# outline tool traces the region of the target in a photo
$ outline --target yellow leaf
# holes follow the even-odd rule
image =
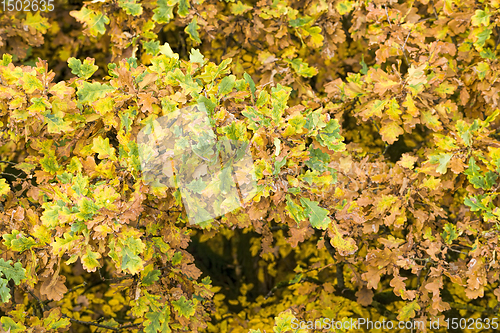
[[[382,137],[382,140],[390,144],[392,144],[396,141],[399,136],[400,135],[404,133],[404,130],[394,121],[389,120],[389,121],[384,124],[380,130],[380,133]]]
[[[9,184],[7,184],[5,179],[1,178],[0,181],[0,196],[2,196],[8,194],[10,191],[11,190]]]
[[[399,312],[397,319],[401,321],[405,321],[415,317],[416,313],[416,311],[420,310],[420,307],[416,299],[413,302],[409,303],[402,308]]]
[[[406,110],[411,116],[416,117],[418,114],[418,110],[415,104],[413,99],[410,94],[407,94],[406,97],[405,101],[401,104],[406,108]]]
[[[45,34],[50,26],[47,18],[41,16],[39,11],[36,11],[36,13],[34,16],[29,10],[26,17],[27,18],[23,21],[25,25],[30,28],[31,32],[31,33],[35,33],[37,31],[42,32],[40,33]]]
[[[409,155],[410,154],[404,153],[406,154],[403,154],[401,159],[398,163],[402,166],[411,170],[414,168],[414,164],[418,159],[418,157]]]
[[[340,255],[345,256],[353,254],[357,251],[358,247],[353,239],[349,237],[344,237],[339,231],[334,221],[330,225],[330,230],[333,234],[330,240],[330,244],[338,251]]]

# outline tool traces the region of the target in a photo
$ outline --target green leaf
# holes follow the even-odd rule
[[[399,104],[395,98],[392,98],[389,103],[387,107],[387,113],[391,119],[396,120],[400,119],[399,115],[400,116],[402,112],[399,106]]]
[[[2,300],[2,303],[5,303],[9,301],[11,297],[10,290],[7,285],[8,281],[8,280],[0,278],[0,296]],[[4,318],[6,317],[2,317],[2,319]]]
[[[272,119],[274,120],[275,124],[279,124],[285,111],[287,107],[287,102],[291,92],[291,88],[282,85],[278,83],[276,87],[271,88],[271,100],[273,109],[272,110]],[[260,101],[261,96],[259,96]]]
[[[492,29],[485,29],[479,28],[473,30],[472,35],[475,36],[476,40],[473,45],[477,47],[476,48],[482,49],[486,42],[490,37],[492,32]]]
[[[331,119],[326,125],[319,133],[316,137],[316,140],[323,146],[329,149],[337,152],[345,150],[345,145],[342,141],[345,139],[340,135],[340,126],[337,119]]]
[[[288,195],[286,197],[287,202],[286,209],[286,210],[289,214],[297,223],[298,224],[302,221],[306,219],[306,217],[304,214],[304,210],[302,206],[295,203],[293,199]]]
[[[173,18],[173,7],[175,6],[169,6],[167,0],[159,0],[157,1],[158,7],[153,10],[154,15],[153,15],[152,19],[158,23],[160,24],[164,24],[169,23],[172,18]]]
[[[296,332],[298,333],[305,332],[305,330],[301,330],[293,328],[293,323],[297,321],[295,317],[292,313],[291,310],[287,310],[282,312],[275,318],[274,328],[273,329],[274,333],[279,333]]]
[[[480,56],[485,59],[496,60],[497,58],[495,53],[492,49],[488,48],[483,48],[480,52]]]
[[[230,125],[226,126],[221,129],[222,133],[226,134],[227,137],[231,140],[243,140],[247,137],[246,136],[247,133],[245,124],[242,122],[232,122]]]
[[[147,333],[159,333],[157,332],[166,333],[172,332],[169,326],[170,316],[170,311],[168,306],[165,306],[158,311],[157,309],[147,313],[145,316],[147,320],[144,323],[144,332]]]
[[[82,64],[81,60],[72,57],[67,60],[69,69],[72,69],[72,74],[76,75],[81,78],[87,79],[91,77],[98,69],[98,66],[94,65],[94,63],[95,59],[88,58],[84,60],[84,63]]]
[[[243,2],[239,1],[235,4],[231,4],[230,7],[230,9],[231,13],[235,15],[239,15],[243,14],[249,10],[253,8],[254,7],[241,3]]]
[[[35,11],[37,12],[33,15],[29,10],[23,23],[23,25],[27,26],[33,29],[42,33],[43,34],[45,34],[50,27],[51,26],[49,22],[48,18],[44,17],[40,15],[40,11]]]
[[[304,117],[300,112],[295,112],[297,113],[292,114],[287,120],[288,123],[283,134],[284,137],[289,136],[297,134],[301,134],[304,132],[304,128],[307,120]]]
[[[330,155],[321,151],[321,149],[317,149],[310,146],[308,149],[309,155],[309,159],[305,162],[306,166],[313,170],[320,171],[318,172],[323,172],[329,170],[328,165],[331,161]]]
[[[445,98],[446,98],[447,95],[453,94],[456,88],[457,87],[445,81],[439,85],[439,87],[434,90],[440,97]]]
[[[151,285],[155,282],[159,280],[159,276],[161,275],[161,271],[159,270],[153,270],[149,272],[148,273],[142,280],[142,285],[146,286],[150,286]]]
[[[27,92],[25,93],[32,94],[36,90],[43,91],[44,87],[41,81],[35,76],[31,74],[24,72],[22,78],[23,85],[23,89]]]
[[[101,12],[97,12],[97,13],[92,10],[88,9],[87,7],[83,7],[80,11],[73,11],[69,13],[74,17],[80,22],[85,23],[88,28],[89,28],[91,35],[96,36],[104,34],[106,31],[105,25],[110,23],[109,18]]]
[[[59,213],[62,209],[62,207],[57,203],[51,202],[47,202],[42,204],[42,208],[44,208],[44,211],[40,219],[42,222],[42,224],[48,228],[55,228],[58,224],[59,226]]]
[[[205,63],[204,57],[198,49],[196,49],[192,48],[190,54],[189,60],[193,63],[198,63],[202,65]]]
[[[454,240],[457,239],[460,234],[457,231],[457,229],[455,225],[450,223],[446,223],[448,224],[445,224],[443,233],[441,235],[443,238],[446,244],[451,245]]]
[[[179,59],[179,55],[178,54],[173,52],[169,44],[166,42],[165,44],[159,47],[160,51],[160,53],[170,58]]]
[[[312,67],[308,67],[310,66],[306,63],[301,60],[303,59],[298,58],[296,59],[291,60],[293,61],[286,60],[292,67],[295,72],[300,75],[304,77],[309,78],[315,76],[318,72],[317,68]]]
[[[137,16],[141,15],[143,11],[141,4],[137,4],[135,0],[118,0],[118,4],[121,8],[125,10],[125,11],[128,15]]]
[[[255,99],[255,97],[256,87],[254,82],[252,78],[249,74],[245,72],[244,75],[243,75],[246,82],[249,86],[252,94],[252,98]]]
[[[345,1],[340,1],[335,5],[335,9],[337,10],[340,15],[344,15],[351,12],[355,7],[356,3],[357,2],[355,2],[344,0]]]
[[[321,207],[319,207],[319,203],[315,201],[312,201],[306,198],[300,198],[300,200],[305,209],[305,213],[309,218],[311,225],[315,228],[325,230],[330,223],[330,218],[328,217],[329,211]]]
[[[360,63],[362,67],[360,71],[361,74],[366,75],[368,71],[368,69],[367,65],[364,61],[364,55],[362,55],[362,59]]]
[[[145,50],[147,54],[152,54],[150,55],[156,56],[160,51],[160,43],[161,42],[152,40],[152,41],[143,42],[144,50]]]
[[[273,176],[277,176],[280,172],[281,168],[285,165],[287,161],[286,157],[283,157],[280,161],[276,160],[274,163],[274,167]]]
[[[465,197],[464,204],[471,208],[471,211],[475,212],[476,211],[484,210],[486,211],[489,209],[483,204],[482,199],[484,199],[484,195],[479,195],[481,196],[477,196],[466,198]]]
[[[289,23],[291,27],[296,28],[306,25],[312,21],[314,19],[311,17],[306,15],[306,16],[290,20]]]
[[[49,315],[47,316],[43,319],[43,323],[44,327],[49,329],[52,330],[57,330],[60,328],[65,328],[71,324],[69,323],[71,323],[69,318],[61,318],[60,308],[52,308],[54,309],[50,310]]]
[[[16,285],[19,285],[22,281],[22,280],[26,279],[26,271],[22,266],[21,262],[16,262],[12,267],[12,260],[7,261],[7,262],[2,258],[0,258],[0,271],[3,273],[7,280],[13,280]]]
[[[73,177],[72,180],[72,185],[71,187],[78,195],[83,196],[87,195],[88,190],[87,188],[89,184],[89,177],[85,176],[84,176],[80,173],[78,173],[77,176]]]
[[[464,172],[468,177],[469,182],[477,189],[480,188],[487,190],[491,188],[495,184],[498,177],[496,173],[489,171],[483,175],[480,171],[482,170],[475,164],[475,160],[471,155],[469,162],[469,166]]]
[[[194,180],[185,187],[192,191],[199,194],[206,188],[206,185],[202,178],[196,178],[198,179]]]
[[[93,83],[83,82],[83,84],[80,88],[79,86],[77,94],[79,100],[82,104],[85,103],[90,103],[95,101],[106,96],[106,94],[115,91],[115,88],[107,84],[102,84],[98,82]]]
[[[235,84],[236,77],[234,75],[230,75],[225,77],[221,80],[221,81],[218,87],[218,95],[222,97],[232,91],[233,88]]]
[[[60,256],[67,251],[69,251],[78,240],[78,236],[73,235],[67,232],[63,234],[63,238],[55,237],[55,240],[51,245],[53,249],[52,254]]]
[[[186,17],[189,13],[189,11],[190,5],[188,0],[178,0],[179,2],[178,9],[178,13],[180,17]]]
[[[78,201],[78,211],[79,211],[76,215],[76,217],[82,220],[86,221],[92,218],[95,213],[99,210],[99,208],[94,202],[94,201],[86,197],[84,197]]]
[[[490,13],[488,8],[485,8],[485,11],[477,9],[475,13],[476,14],[471,17],[471,21],[473,26],[478,26],[482,25],[487,26],[490,24],[490,19],[491,13]]]
[[[485,78],[487,73],[490,71],[490,67],[488,63],[484,62],[479,62],[476,67],[475,65],[476,72],[478,76],[481,81]]]
[[[234,188],[235,184],[232,175],[232,170],[231,166],[225,166],[221,171],[219,175],[219,177],[220,183],[219,188],[222,193],[222,194],[226,194],[230,193],[231,189]]]
[[[12,56],[8,54],[3,54],[1,64],[0,62],[0,66],[4,66],[5,67],[12,62]]]
[[[91,246],[87,246],[86,252],[81,258],[82,264],[84,269],[88,272],[92,272],[96,271],[97,268],[101,267],[100,263],[99,262],[99,258],[101,258],[101,254],[98,252],[93,252],[90,247]]]
[[[19,252],[23,252],[32,248],[36,246],[38,244],[37,243],[34,239],[30,237],[26,237],[22,235],[14,239],[12,239],[10,248],[11,250]]]
[[[15,333],[21,333],[26,332],[26,327],[20,323],[16,323],[12,318],[3,316],[4,317],[1,317],[0,321],[2,324],[2,329],[4,332]],[[3,297],[3,292],[1,292],[2,294],[2,299]],[[3,289],[2,287],[0,290]]]
[[[189,35],[191,39],[195,41],[197,44],[201,43],[201,40],[199,36],[198,29],[199,31],[199,25],[198,27],[196,16],[194,16],[191,22],[185,29],[184,31]]]
[[[143,253],[145,246],[143,242],[139,239],[132,237],[128,237],[123,244],[122,252],[123,258],[122,256],[121,269],[124,270],[128,270],[132,274],[136,274],[140,272],[143,268],[144,261],[140,258],[139,254]]]
[[[177,300],[172,302],[173,307],[176,312],[181,316],[188,318],[192,317],[195,313],[195,306],[191,300],[186,300],[185,296],[181,296],[181,298]]]
[[[435,164],[439,163],[439,166],[435,170],[441,174],[445,174],[447,171],[447,166],[453,156],[454,155],[450,154],[440,153],[442,154],[432,156],[430,159],[430,163]]]
[[[303,29],[309,34],[312,45],[316,48],[320,48],[323,46],[324,36],[321,34],[322,30],[320,27],[316,26],[312,26],[310,27],[304,27]]]

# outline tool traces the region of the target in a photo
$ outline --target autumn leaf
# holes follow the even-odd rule
[[[219,96],[223,96],[228,94],[233,89],[235,82],[236,77],[233,75],[229,75],[222,79],[218,87],[218,92]]]
[[[47,278],[41,286],[40,291],[41,294],[45,295],[48,299],[52,300],[57,301],[61,300],[64,296],[64,295],[68,290],[65,284],[66,278],[67,277],[57,274],[50,278]]]
[[[6,180],[4,178],[0,178],[0,194],[1,196],[6,195],[10,192],[11,189],[9,184],[7,184]]]
[[[49,20],[45,17],[40,16],[40,11],[35,11],[37,12],[33,15],[31,11],[28,11],[26,18],[24,21],[24,25],[26,25],[30,30],[33,33],[37,31],[41,32],[42,34],[46,33],[48,28],[50,28]]]
[[[354,254],[358,249],[356,243],[353,238],[343,236],[339,231],[335,223],[330,223],[330,230],[333,235],[330,239],[330,244],[338,251],[341,256],[346,256]]]
[[[192,317],[194,315],[195,311],[195,307],[192,301],[191,300],[187,300],[184,296],[181,296],[181,298],[177,300],[172,302],[174,310],[181,316],[188,318]]]
[[[81,103],[90,103],[95,101],[101,98],[105,97],[106,93],[114,91],[116,89],[106,84],[102,84],[98,82],[93,83],[83,82],[83,85],[80,87],[78,89],[77,95]]]
[[[479,10],[481,9],[476,10],[475,15],[471,16],[472,24],[472,25],[476,26],[485,25],[483,26],[488,26],[490,22],[490,18],[491,14],[486,6],[485,10]]]
[[[137,16],[141,15],[143,13],[143,9],[141,5],[142,4],[137,4],[135,0],[118,0],[118,4],[121,8],[125,10],[125,11],[128,15]]]
[[[304,211],[306,216],[308,217],[311,224],[314,228],[322,229],[326,229],[331,222],[328,216],[329,212],[328,210],[321,207],[319,207],[319,203],[315,201],[312,201],[306,198],[300,198],[300,202],[304,205]]]
[[[362,288],[356,292],[357,302],[363,306],[367,307],[368,306],[372,303],[374,294],[372,290],[365,287]]]
[[[91,35],[96,36],[104,34],[106,31],[105,25],[110,23],[109,18],[101,12],[96,12],[87,8],[88,7],[84,7],[79,11],[71,11],[70,15],[77,19],[80,22],[85,24],[89,29]]]
[[[254,7],[250,6],[249,6],[245,4],[244,4],[240,1],[239,1],[236,3],[231,4],[230,9],[231,13],[235,15],[241,15]]]
[[[86,79],[90,78],[97,70],[98,68],[99,67],[94,65],[94,59],[89,58],[85,59],[83,65],[81,61],[81,60],[72,57],[68,59],[68,67],[72,69],[72,73],[82,78]]]
[[[44,87],[42,83],[38,78],[33,75],[28,73],[24,73],[22,79],[23,85],[23,89],[27,92],[25,93],[31,94],[37,90],[43,91]]]
[[[404,134],[404,130],[400,127],[396,121],[385,121],[380,129],[380,133],[382,137],[382,140],[388,143],[389,144],[393,144],[397,139],[400,135]]]
[[[109,138],[96,137],[93,140],[92,152],[98,153],[98,158],[102,160],[102,159],[109,158],[112,160],[116,160],[115,151],[115,149],[111,147],[109,142]]]
[[[401,321],[406,321],[416,316],[416,311],[418,311],[421,309],[419,304],[417,300],[413,300],[415,301],[406,304],[399,312],[397,319]]]
[[[286,209],[289,214],[299,225],[301,221],[305,220],[306,217],[304,213],[304,209],[300,205],[296,204],[292,198],[288,195],[287,196],[287,204]]]
[[[90,272],[94,272],[97,268],[101,267],[100,263],[99,262],[99,258],[101,258],[101,254],[98,252],[93,252],[90,248],[90,246],[88,246],[85,253],[81,258],[81,261],[83,266],[86,271]]]
[[[309,67],[309,65],[299,58],[295,59],[291,60],[293,61],[287,61],[291,66],[294,70],[299,75],[307,78],[315,76],[318,72],[318,70],[317,69],[313,67]]]
[[[201,40],[198,32],[199,28],[199,25],[198,27],[196,16],[194,16],[190,24],[185,28],[185,32],[189,35],[191,39],[197,43],[201,43]]]
[[[26,280],[26,271],[22,266],[21,262],[17,262],[12,265],[12,260],[6,261],[2,258],[0,258],[0,272],[4,275],[7,280],[12,280],[17,285],[19,285],[25,278]]]

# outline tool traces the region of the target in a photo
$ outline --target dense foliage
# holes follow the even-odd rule
[[[462,0],[363,1],[335,0],[270,1],[108,0],[81,2],[62,0],[50,11],[3,11],[0,20],[0,183],[1,248],[0,268],[1,328],[10,332],[312,332],[290,328],[292,320],[368,318],[372,320],[437,320],[445,326],[445,318],[493,318],[499,314],[500,298],[498,253],[500,236],[499,178],[500,170],[499,113],[500,69],[497,46],[500,42],[500,1]],[[204,223],[189,223],[179,189],[144,180],[137,135],[143,128],[153,125],[158,118],[193,105],[204,105],[217,140],[236,140],[249,145],[253,158],[257,194],[243,207]],[[204,195],[216,195],[222,188],[203,191]]]

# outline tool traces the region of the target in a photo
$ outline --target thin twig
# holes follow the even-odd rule
[[[438,15],[435,9],[435,5],[434,0],[431,0],[432,4],[433,11],[436,19],[439,19]]]
[[[106,325],[96,323],[92,322],[78,320],[67,316],[68,315],[62,314],[61,316],[68,319],[72,322],[77,323],[82,325],[100,327],[98,328],[103,328],[114,331],[118,332],[123,328],[118,328]]]
[[[392,28],[392,23],[390,21],[388,12],[387,7],[384,3],[385,13],[386,11],[387,20],[391,28]]]

